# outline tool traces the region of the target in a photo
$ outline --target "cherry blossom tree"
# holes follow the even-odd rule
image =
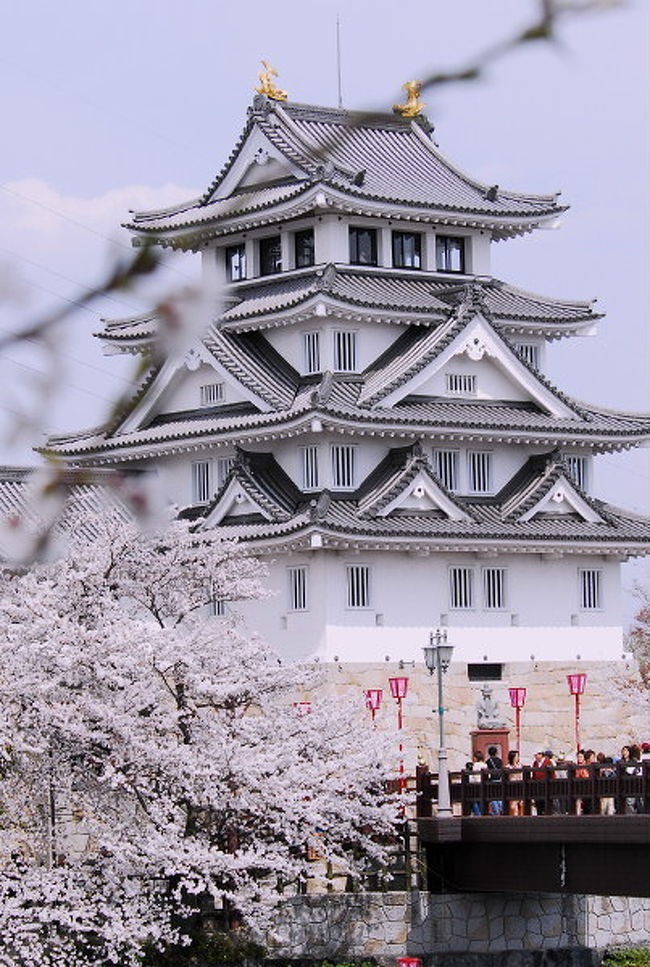
[[[281,890],[302,884],[314,868],[308,857],[310,848],[343,872],[359,879],[366,870],[382,870],[387,862],[386,839],[394,832],[395,808],[384,794],[386,751],[360,711],[314,697],[308,715],[292,704],[301,689],[314,685],[304,668],[283,666],[272,650],[235,620],[207,616],[208,598],[244,599],[261,594],[262,565],[207,533],[193,533],[187,524],[177,521],[160,533],[146,534],[112,514],[78,520],[67,556],[21,573],[3,572],[0,590],[0,699],[2,703],[0,805],[0,965],[76,967],[99,963],[136,964],[147,942],[158,948],[183,940],[196,909],[213,906],[262,935],[270,927]]]

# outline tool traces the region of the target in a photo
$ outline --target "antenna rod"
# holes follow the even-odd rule
[[[340,38],[340,19],[339,14],[337,11],[336,28],[337,67],[338,93],[338,107],[341,109],[343,105],[342,92],[341,55]]]

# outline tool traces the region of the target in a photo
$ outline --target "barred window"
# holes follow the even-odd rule
[[[266,238],[260,239],[259,244],[259,275],[265,275],[273,274],[282,271],[281,237],[279,235]]]
[[[527,363],[535,369],[539,369],[539,345],[532,343],[516,343],[516,348],[523,357]]]
[[[294,238],[294,246],[295,264],[296,268],[306,267],[314,265],[315,250],[314,243],[314,233],[313,229],[306,229],[295,233]]]
[[[226,601],[222,597],[212,596],[208,603],[208,612],[211,617],[225,617],[226,613]]]
[[[415,269],[421,269],[421,233],[393,231],[392,236],[392,244],[393,266]]]
[[[238,281],[246,278],[246,257],[245,244],[225,248],[226,273],[229,281]]]
[[[436,266],[438,271],[463,273],[465,270],[465,241],[462,237],[446,236],[439,235],[436,239]]]
[[[602,608],[602,571],[599,569],[579,569],[579,584],[580,608],[584,610],[598,610]]]
[[[586,490],[587,484],[587,460],[585,456],[570,455],[565,458],[568,470],[570,475],[579,487]]]
[[[348,608],[368,608],[370,605],[370,568],[365,565],[348,565],[346,568],[346,599]]]
[[[491,492],[492,486],[492,453],[489,451],[468,451],[468,467],[469,489],[470,493],[487,493]]]
[[[289,611],[306,611],[308,607],[307,586],[307,576],[308,568],[305,566],[288,567],[289,591]]]
[[[353,264],[377,266],[377,230],[372,228],[349,227],[349,247],[350,263]]]
[[[320,360],[320,335],[319,331],[311,331],[303,333],[304,365],[305,373],[310,374],[320,372],[321,367]]]
[[[455,609],[473,609],[473,569],[466,567],[451,567],[449,570],[450,592],[450,608]]]
[[[308,490],[318,489],[319,485],[318,450],[318,446],[306,446],[300,448],[302,461],[302,485],[303,489]]]
[[[202,460],[192,462],[192,497],[193,503],[206,503],[210,500],[211,494],[211,462],[208,460]]]
[[[332,471],[332,486],[337,488],[348,489],[354,488],[355,484],[355,475],[356,447],[348,445],[333,445],[331,449]]]
[[[476,375],[448,373],[446,376],[446,384],[447,392],[460,395],[476,395]]]
[[[484,567],[482,571],[483,595],[483,607],[487,610],[497,610],[506,608],[506,569],[501,567]]]
[[[456,492],[458,489],[458,451],[454,450],[444,450],[440,449],[433,452],[435,472],[443,484],[449,491]]]
[[[225,389],[223,381],[200,386],[200,402],[201,406],[208,406],[215,405],[224,401],[225,395]]]
[[[227,456],[225,457],[218,457],[216,462],[217,478],[217,489],[220,489],[223,485],[234,463],[234,456]]]
[[[355,331],[343,330],[335,330],[334,335],[334,369],[338,372],[352,372],[356,371],[357,343],[357,334]]]

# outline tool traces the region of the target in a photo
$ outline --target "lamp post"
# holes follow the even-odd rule
[[[527,689],[520,687],[509,688],[509,694],[511,707],[515,709],[517,751],[521,754],[521,710],[525,705]]]
[[[365,692],[365,701],[366,707],[370,710],[372,722],[374,722],[376,713],[379,709],[381,705],[383,694],[383,689],[367,689]]]
[[[575,732],[576,754],[581,751],[580,736],[580,696],[584,693],[587,677],[586,673],[574,673],[567,675],[567,681],[569,686],[570,694],[575,697]]]
[[[402,700],[406,697],[408,688],[408,677],[395,677],[389,679],[389,684],[392,697],[397,701],[397,726],[400,737],[399,746],[400,757],[399,768],[400,775],[399,784],[400,793],[403,793],[405,788],[404,769],[403,746],[401,735],[403,725],[402,704]]]
[[[447,644],[447,632],[438,630],[430,633],[429,644],[423,648],[425,664],[431,675],[437,671],[438,699],[439,743],[438,758],[438,816],[447,818],[453,815],[451,806],[447,762],[447,751],[445,742],[444,727],[443,676],[450,664],[454,646]]]

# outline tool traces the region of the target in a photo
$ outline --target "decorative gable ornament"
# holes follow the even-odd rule
[[[527,511],[518,519],[522,522],[530,521],[539,515],[550,514],[578,514],[586,523],[604,523],[603,518],[579,492],[567,477],[561,475],[552,487]]]

